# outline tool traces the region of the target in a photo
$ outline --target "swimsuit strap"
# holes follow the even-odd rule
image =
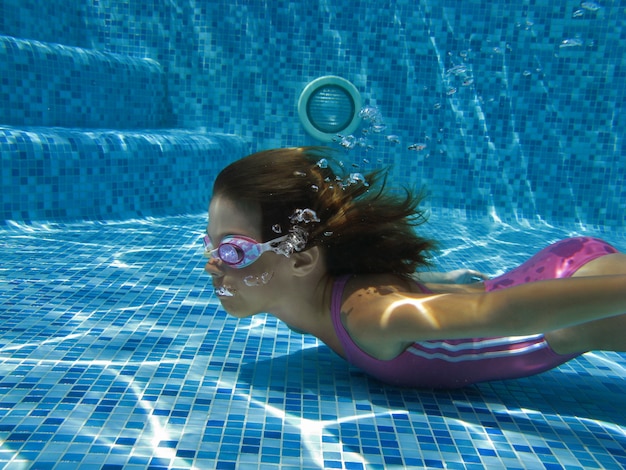
[[[344,289],[351,276],[349,274],[338,278],[334,281],[331,302],[331,316],[335,330],[342,344],[346,338],[350,338],[342,323],[340,314]]]

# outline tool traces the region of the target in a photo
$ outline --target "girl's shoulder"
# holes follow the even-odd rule
[[[359,295],[366,293],[377,293],[381,295],[386,295],[392,293],[407,293],[417,294],[421,293],[428,294],[429,290],[424,288],[422,284],[415,279],[405,276],[383,273],[381,274],[365,274],[353,275],[348,281],[344,290],[344,299],[355,293]]]
[[[353,341],[365,352],[378,359],[390,359],[396,357],[409,345],[404,342],[398,342],[392,336],[386,335],[385,325],[386,319],[386,313],[395,302],[399,301],[408,294],[412,297],[427,297],[434,294],[424,292],[415,281],[390,274],[370,274],[354,276],[348,281],[343,292],[341,315],[342,324]]]

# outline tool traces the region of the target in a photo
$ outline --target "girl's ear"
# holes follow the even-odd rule
[[[318,267],[322,261],[322,254],[320,249],[317,245],[302,252],[297,252],[290,255],[292,271],[295,276],[302,277],[308,275]]]

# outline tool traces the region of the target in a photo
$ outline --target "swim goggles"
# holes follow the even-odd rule
[[[258,259],[262,254],[268,251],[277,251],[278,244],[286,239],[288,235],[277,238],[264,243],[260,243],[251,238],[238,235],[226,236],[216,248],[214,248],[207,234],[203,239],[205,249],[204,256],[208,258],[216,257],[231,267],[239,269],[248,266]]]

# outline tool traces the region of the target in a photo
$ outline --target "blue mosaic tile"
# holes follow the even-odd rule
[[[298,336],[274,318],[262,316],[241,321],[227,316],[214,296],[203,268],[201,240],[206,214],[189,215],[111,222],[13,224],[0,229],[0,252],[4,264],[0,276],[0,428],[0,464],[44,468],[190,468],[254,468],[273,465],[288,468],[599,468],[619,468],[626,459],[626,414],[621,407],[626,360],[623,354],[592,352],[540,376],[490,383],[448,392],[402,389],[384,386],[352,368],[311,337]],[[493,275],[522,261],[530,246],[579,233],[601,235],[568,226],[498,224],[489,219],[465,219],[461,212],[434,211],[427,234],[441,239],[443,250],[436,261],[441,269],[470,265]],[[614,232],[606,239],[618,246],[626,244],[626,233]],[[67,264],[67,257],[83,261],[79,264]],[[506,253],[497,247],[506,242]]]
[[[310,80],[326,74],[341,75],[356,84],[366,104],[378,107],[387,127],[381,135],[366,135],[374,149],[365,152],[366,159],[392,165],[393,180],[410,185],[426,184],[435,206],[489,213],[495,210],[499,216],[621,227],[626,224],[626,161],[623,156],[625,82],[623,27],[619,5],[588,2],[566,6],[544,2],[525,3],[444,1],[429,6],[398,0],[383,8],[363,1],[358,4],[286,1],[267,3],[200,2],[196,4],[104,2],[75,6],[61,12],[44,10],[36,1],[12,1],[1,4],[0,32],[10,52],[0,64],[7,69],[0,104],[6,112],[24,115],[16,122],[3,122],[10,125],[48,125],[62,114],[92,127],[151,127],[163,122],[189,129],[206,129],[242,136],[252,149],[318,143],[304,133],[296,114],[297,97]],[[45,50],[73,58],[62,70],[71,80],[61,80]],[[58,97],[60,106],[46,107],[45,90]],[[346,159],[361,165],[363,152],[353,151]],[[108,78],[117,82],[112,91]]]
[[[163,127],[169,124],[166,109],[166,95],[163,71],[156,61],[55,44],[4,36],[0,36],[0,72],[3,78],[0,82],[0,94],[5,98],[0,101],[1,123],[22,126],[50,126],[122,129],[144,127]]]
[[[593,352],[542,375],[520,380],[485,384],[450,393],[387,388],[345,364],[313,338],[298,336],[271,317],[236,321],[222,311],[202,270],[199,239],[212,178],[222,166],[254,149],[318,143],[304,132],[295,113],[298,95],[310,80],[329,73],[342,76],[355,83],[367,105],[379,110],[386,128],[378,133],[365,121],[354,137],[366,139],[366,147],[337,144],[345,163],[361,171],[390,164],[393,182],[427,186],[434,223],[423,230],[442,241],[441,268],[471,267],[496,275],[526,259],[529,249],[577,233],[598,235],[624,248],[626,219],[626,163],[623,146],[625,88],[623,11],[618,3],[490,2],[448,0],[429,4],[398,0],[382,6],[373,2],[71,2],[60,9],[36,0],[0,1],[0,149],[2,181],[0,243],[0,465],[9,468],[254,468],[270,466],[285,468],[621,468],[626,466],[626,415],[622,409],[625,355]]]
[[[0,220],[67,220],[121,218],[188,212],[193,205],[199,210],[207,205],[212,175],[228,161],[243,156],[246,152],[246,147],[239,137],[178,129],[142,130],[89,130],[58,128],[19,128],[0,125],[0,158],[2,162],[0,173],[3,189],[0,210]]]

